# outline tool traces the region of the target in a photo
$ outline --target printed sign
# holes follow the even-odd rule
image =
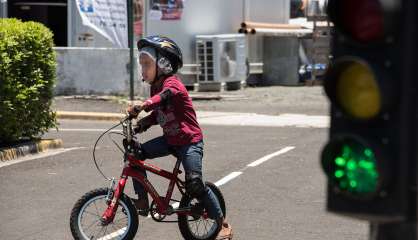
[[[183,5],[184,0],[151,0],[151,7],[149,15],[150,19],[157,20],[180,20],[183,11],[184,3]]]
[[[128,48],[127,8],[127,4],[126,1],[114,0],[76,0],[77,7],[81,16],[83,25],[90,27],[102,35],[110,41],[116,46],[123,48]]]
[[[143,5],[143,0],[135,0],[133,1],[134,5],[134,34],[137,39],[139,39],[142,37],[143,33],[143,9],[144,3]]]

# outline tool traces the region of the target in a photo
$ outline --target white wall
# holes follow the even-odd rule
[[[57,55],[57,83],[55,89],[56,94],[72,95],[73,94],[104,94],[129,95],[129,70],[127,65],[129,58],[129,49],[86,48],[68,48],[58,47],[55,48]],[[135,85],[138,86],[138,81],[137,70],[135,70]]]
[[[287,23],[289,18],[290,8],[290,0],[186,0],[184,3],[183,15],[181,20],[168,20],[164,21],[147,19],[146,22],[147,35],[162,34],[172,38],[179,44],[183,51],[185,64],[191,64],[195,63],[195,52],[194,39],[195,35],[210,34],[236,33],[240,27],[240,23],[245,20],[273,23]],[[110,48],[114,47],[111,42],[101,36],[91,29],[82,25],[80,17],[75,4],[69,4],[72,14],[72,46],[77,47],[106,47]],[[249,57],[252,62],[257,62],[262,60],[262,42],[260,37],[253,36],[249,36]],[[89,33],[93,35],[93,40],[79,40],[80,36],[82,38],[84,33]],[[148,9],[145,9],[146,13],[143,16],[148,17]]]

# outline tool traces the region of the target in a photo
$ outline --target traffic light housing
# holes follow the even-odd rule
[[[411,183],[412,176],[411,166],[416,167],[412,162],[411,143],[415,141],[414,134],[407,128],[411,127],[416,105],[411,93],[406,91],[411,87],[412,81],[407,79],[403,72],[403,66],[409,61],[402,53],[402,46],[405,42],[405,26],[402,14],[407,1],[387,0],[328,0],[328,15],[334,26],[332,49],[333,61],[326,74],[324,84],[325,91],[331,103],[331,123],[328,142],[322,151],[321,164],[328,180],[327,195],[327,207],[329,211],[375,222],[385,222],[406,220],[411,214]]]

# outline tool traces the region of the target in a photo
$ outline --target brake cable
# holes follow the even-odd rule
[[[93,159],[96,167],[99,172],[106,180],[111,181],[113,180],[109,178],[101,171],[101,170],[97,163],[95,153],[96,147],[99,141],[105,134],[114,129],[123,123],[123,121],[121,121],[121,122],[110,128],[101,134],[96,141],[94,145],[93,152]]]

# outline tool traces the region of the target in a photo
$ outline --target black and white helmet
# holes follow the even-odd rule
[[[180,49],[176,43],[172,40],[168,38],[163,36],[155,35],[156,36],[151,36],[140,39],[137,43],[138,50],[141,51],[142,48],[149,47],[156,49],[158,55],[168,59],[171,65],[172,70],[170,74],[176,73],[183,65],[183,60],[182,53]],[[161,57],[158,57],[157,61],[160,61]]]

